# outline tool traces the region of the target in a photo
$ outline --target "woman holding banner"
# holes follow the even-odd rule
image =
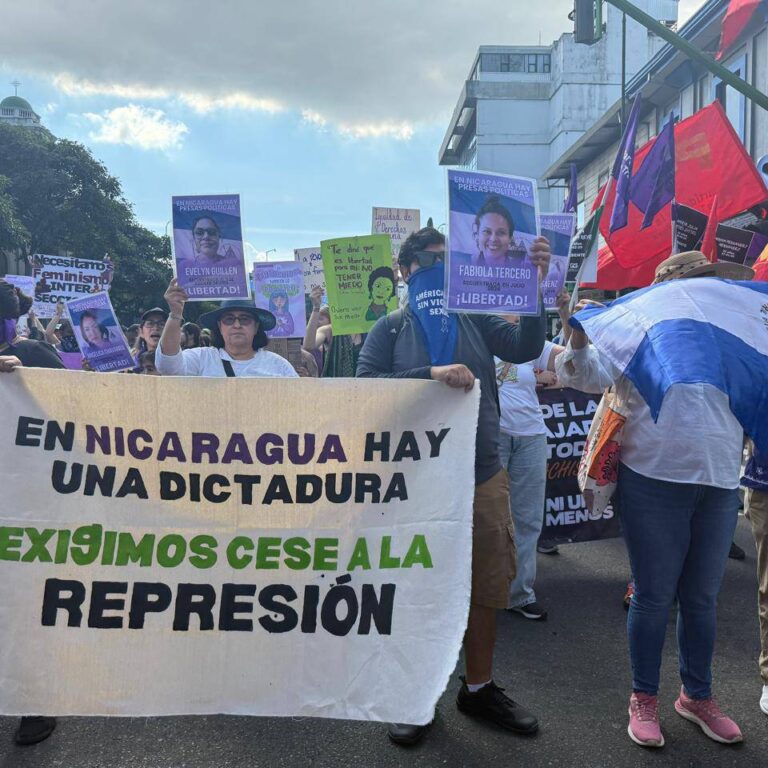
[[[184,306],[188,298],[184,289],[180,287],[174,277],[164,295],[171,311],[157,347],[155,361],[157,370],[163,375],[227,377],[297,377],[297,373],[287,360],[265,349],[268,342],[266,331],[275,327],[275,318],[272,313],[256,307],[251,301],[238,299],[224,301],[218,309],[204,314],[199,319],[201,324],[212,331],[213,346],[182,350],[180,345]]]
[[[65,368],[54,349],[48,342],[21,339],[17,336],[16,327],[18,317],[27,313],[32,304],[32,299],[21,293],[7,281],[0,279],[0,373],[9,373],[20,367],[33,367],[59,369]],[[56,727],[56,721],[54,717],[28,716],[20,719],[14,738],[16,745],[26,746],[38,743],[48,738]]]

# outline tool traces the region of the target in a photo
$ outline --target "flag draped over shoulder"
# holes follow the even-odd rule
[[[607,307],[591,307],[575,314],[570,322],[588,335],[596,348],[633,383],[648,405],[654,419],[658,418],[667,390],[678,384],[707,384],[728,395],[731,411],[761,451],[768,451],[768,335],[768,283],[731,281],[708,277],[670,281],[649,287],[614,301]]]
[[[729,6],[724,17],[719,48],[715,58],[719,61],[739,38],[746,27],[752,19],[755,13],[764,0],[730,0]]]

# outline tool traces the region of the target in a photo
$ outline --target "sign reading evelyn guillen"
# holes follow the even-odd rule
[[[167,378],[147,376],[102,376],[94,387],[89,373],[22,369],[3,380],[4,407],[0,411],[0,464],[16,468],[4,476],[4,491],[14,504],[4,506],[0,529],[0,572],[5,594],[0,606],[0,713],[140,716],[219,713],[320,717],[428,723],[454,668],[469,613],[474,446],[465,437],[476,429],[479,388],[467,394],[433,382],[344,380],[263,380],[258,383],[258,409],[253,408],[253,382],[246,379]],[[322,412],[317,410],[317,386],[322,387]],[[435,484],[434,477],[451,477],[451,483]]]

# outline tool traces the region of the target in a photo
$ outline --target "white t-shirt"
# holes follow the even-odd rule
[[[545,434],[546,430],[536,390],[535,370],[546,370],[551,353],[555,346],[552,342],[545,341],[542,353],[536,360],[518,365],[505,363],[496,357],[497,385],[502,374],[504,378],[499,387],[499,396],[501,409],[500,428],[502,433],[518,437]]]
[[[258,350],[250,360],[235,360],[222,349],[211,347],[203,347],[183,350],[178,354],[171,356],[163,354],[161,346],[157,346],[155,360],[156,368],[162,375],[183,376],[225,377],[226,373],[221,360],[229,360],[237,377],[299,377],[292,365],[282,357],[265,349]]]

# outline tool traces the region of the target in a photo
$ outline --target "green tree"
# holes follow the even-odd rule
[[[133,322],[143,310],[161,303],[163,294],[171,275],[170,249],[166,238],[160,237],[138,224],[132,208],[123,195],[119,181],[80,143],[55,137],[45,129],[32,129],[0,124],[0,175],[9,181],[0,184],[0,249],[21,248],[26,254],[67,252],[84,258],[99,259],[109,254],[115,266],[115,277],[110,296],[123,325]]]

